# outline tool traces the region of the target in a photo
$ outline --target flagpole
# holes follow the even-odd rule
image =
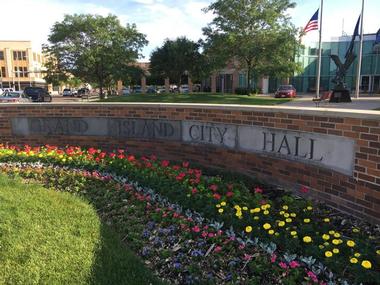
[[[364,0],[362,0],[361,20],[360,26],[360,38],[359,55],[357,68],[356,87],[355,94],[356,98],[359,98],[360,84],[362,57],[363,38],[363,22],[364,4]]]
[[[320,83],[321,65],[321,56],[322,52],[321,45],[322,27],[323,6],[323,0],[321,0],[320,5],[320,18],[319,35],[319,39],[318,58],[318,64],[316,88],[316,98],[319,98],[320,88]]]

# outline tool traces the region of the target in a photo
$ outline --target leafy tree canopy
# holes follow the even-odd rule
[[[172,40],[166,39],[162,47],[158,47],[152,52],[150,60],[150,67],[152,75],[155,76],[167,77],[174,83],[181,84],[182,75],[187,74],[194,80],[196,80],[203,76],[204,68],[204,59],[199,50],[201,45],[192,41],[183,36],[173,41]]]
[[[140,51],[147,42],[144,35],[138,32],[136,26],[128,24],[124,28],[120,23],[117,17],[109,14],[106,18],[98,15],[83,14],[65,15],[63,22],[55,22],[48,38],[49,44],[42,47],[49,60],[47,64],[48,74],[53,75],[54,73],[63,74],[71,74],[85,82],[92,82],[99,86],[101,94],[103,93],[103,87],[117,80],[121,79],[125,76],[124,71],[130,70],[130,66],[139,56]]]
[[[240,67],[246,69],[249,80],[253,71],[255,76],[265,75],[276,76],[282,78],[290,76],[300,68],[294,61],[295,56],[298,49],[299,43],[297,39],[298,31],[290,21],[290,18],[287,13],[288,9],[295,8],[295,3],[290,0],[217,0],[205,9],[206,12],[212,12],[215,16],[213,20],[203,31],[206,38],[203,43],[205,54],[209,57],[214,69],[224,67],[226,63],[231,60],[236,60],[240,65]],[[250,80],[247,81],[247,88],[251,87]]]

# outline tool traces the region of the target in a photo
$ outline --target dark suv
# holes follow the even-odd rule
[[[52,101],[52,97],[47,90],[41,87],[27,87],[24,89],[24,93],[34,102],[50,102]]]

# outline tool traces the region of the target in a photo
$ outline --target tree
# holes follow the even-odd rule
[[[147,42],[144,35],[138,32],[135,25],[127,25],[123,27],[116,16],[112,15],[105,17],[97,15],[76,15],[65,15],[64,20],[53,25],[51,32],[48,38],[49,44],[43,46],[43,51],[50,60],[47,65],[50,74],[60,73],[61,74],[71,74],[85,82],[95,83],[100,89],[101,96],[103,96],[103,88],[109,84],[122,78],[121,70],[126,70],[139,57],[139,53],[142,48]]]
[[[202,73],[203,57],[199,50],[200,46],[199,44],[187,39],[186,37],[180,37],[173,41],[166,39],[162,47],[158,47],[152,52],[150,60],[150,70],[153,76],[167,77],[172,81],[180,85],[182,80],[182,76],[185,74],[194,79],[200,77]]]
[[[206,12],[211,12],[216,15],[211,23],[202,30],[206,38],[203,43],[205,54],[210,58],[210,62],[215,69],[224,67],[229,60],[236,60],[239,64],[241,69],[247,69],[247,88],[251,89],[251,78],[252,73],[256,76],[270,75],[282,78],[291,76],[296,71],[300,69],[299,64],[294,61],[299,44],[297,40],[298,31],[290,21],[287,10],[295,7],[295,3],[289,0],[217,0],[205,9]]]

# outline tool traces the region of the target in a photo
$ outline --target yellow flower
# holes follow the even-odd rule
[[[219,208],[222,206],[220,204],[216,204],[216,207]]]
[[[263,226],[264,229],[267,230],[271,228],[271,225],[269,223],[265,223]]]
[[[297,235],[297,232],[296,231],[292,231],[289,233],[293,236]]]
[[[254,208],[253,211],[254,213],[258,213],[262,210],[261,209],[257,207],[258,208]]]
[[[254,216],[254,220],[259,220],[259,217],[258,216]]]
[[[355,253],[354,256],[358,258],[359,257],[362,255],[359,253]]]
[[[331,237],[327,234],[323,234],[322,237],[324,240],[329,240],[330,238]]]
[[[380,255],[380,249],[378,250],[376,250],[376,254]]]
[[[330,251],[326,251],[325,254],[326,257],[330,257],[334,254]]]
[[[291,218],[287,218],[285,221],[288,223],[292,222],[292,219]]]
[[[234,208],[234,209],[238,210],[242,210],[241,209],[239,205],[235,205]]]
[[[370,269],[372,266],[371,262],[367,260],[363,260],[361,264],[362,266],[363,267],[367,269]]]
[[[358,233],[359,231],[359,229],[355,228],[354,228],[351,230],[355,233]]]
[[[358,261],[358,259],[354,257],[350,259],[350,263],[356,264]]]
[[[249,210],[248,209],[248,207],[244,206],[242,209],[245,211]]]
[[[68,157],[68,160],[71,161],[74,159],[72,157]]]
[[[272,229],[268,231],[268,234],[273,235],[274,233],[274,229],[273,231]]]
[[[330,220],[329,218],[324,218],[323,221],[327,223],[331,221]]]
[[[62,162],[66,162],[66,159],[64,158],[63,157]]]
[[[331,235],[333,235],[335,232],[336,231],[330,230],[329,233]]]
[[[337,239],[333,239],[332,242],[335,246],[336,245],[340,244],[340,241]]]
[[[333,251],[333,253],[337,254],[338,252],[339,254],[339,249],[338,248],[334,248]]]
[[[218,209],[219,214],[220,213],[223,213],[224,209],[220,208],[222,209]]]
[[[284,211],[280,211],[279,213],[280,215],[284,215],[285,212]]]
[[[325,247],[326,246],[329,246],[329,243],[328,242],[324,242]]]
[[[224,201],[220,203],[222,207],[223,206],[226,206],[226,202]]]
[[[324,245],[319,245],[319,248],[322,249],[324,248]]]
[[[347,246],[352,247],[356,246],[355,245],[355,242],[351,240],[348,240],[347,242]]]
[[[285,222],[283,221],[279,221],[278,224],[279,227],[283,227],[285,224]]]
[[[287,218],[289,217],[289,214],[288,213],[284,213],[284,217]]]
[[[292,217],[296,217],[296,213],[291,213],[290,216]]]
[[[309,243],[312,242],[312,238],[309,236],[305,236],[304,238],[303,236],[303,240],[305,243]]]
[[[249,233],[252,231],[252,227],[250,226],[246,226],[245,230],[248,234]]]
[[[304,218],[304,223],[309,223],[310,221],[310,219],[306,218],[305,220]]]
[[[277,232],[276,231],[275,236],[279,236],[279,233]]]
[[[339,238],[341,235],[340,234],[336,232],[334,235],[334,237]]]
[[[267,211],[266,209],[263,213],[264,215],[268,215],[269,213],[268,209]]]
[[[282,209],[287,210],[288,210],[288,206],[286,205],[285,204],[282,208]]]
[[[308,205],[307,210],[309,210],[309,211],[313,209],[313,207],[309,206]]]

